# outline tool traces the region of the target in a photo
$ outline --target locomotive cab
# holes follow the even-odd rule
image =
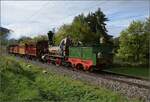
[[[111,65],[113,61],[113,47],[109,45],[110,46],[102,44],[101,45],[94,47],[93,48],[93,53],[96,54],[96,66],[98,67],[102,67]]]

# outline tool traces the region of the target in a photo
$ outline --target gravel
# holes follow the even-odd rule
[[[112,75],[105,74],[107,75],[103,74],[107,77],[109,77],[107,76],[112,77],[118,80],[124,80],[125,81],[134,83],[143,85],[148,86],[150,86],[150,81],[148,80],[144,80],[140,79],[130,78],[122,76],[119,76],[117,75],[118,76]]]

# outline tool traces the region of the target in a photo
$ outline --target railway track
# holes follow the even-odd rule
[[[97,72],[86,72],[82,70],[74,70],[73,68],[69,67],[67,68],[63,66],[59,66],[62,68],[64,68],[68,70],[73,70],[79,73],[84,74],[90,75],[94,77],[98,77],[109,80],[116,81],[123,83],[125,83],[129,85],[136,86],[140,88],[150,89],[150,83],[148,79],[145,79],[137,77],[125,75],[113,73],[106,72],[104,71],[99,72],[101,73]]]
[[[91,72],[86,72],[82,70],[74,70],[74,69],[70,67],[61,66],[59,67],[69,70],[73,71],[72,70],[82,74],[85,74],[90,75],[94,77],[98,77],[109,80],[117,81],[122,83],[126,83],[127,84],[136,86],[140,88],[150,89],[150,83],[149,79],[145,79],[133,76],[125,75],[111,72],[105,71]],[[31,60],[29,61],[33,61],[36,62],[38,61]],[[42,62],[38,62],[40,61],[37,62],[43,64]],[[46,63],[44,63],[44,64],[48,64]],[[54,64],[49,64],[52,65]],[[58,67],[57,65],[56,67]]]
[[[140,78],[134,77],[130,76],[132,77],[128,76],[126,76],[119,74],[106,73],[102,71],[103,72],[98,73],[100,72],[85,72],[81,70],[75,70],[78,72],[84,74],[82,73],[90,75],[94,77],[99,77],[105,79],[119,82],[128,84],[129,85],[136,86],[140,88],[150,89],[150,81],[147,79]],[[67,69],[71,70],[73,69],[69,68]]]
[[[125,83],[131,85],[136,86],[140,88],[150,89],[150,82],[148,80],[142,79],[138,79],[134,77],[130,76],[132,77],[127,76],[126,78],[123,74],[123,76],[119,76],[118,74],[113,75],[115,74],[111,75],[113,74],[108,74],[108,72],[106,76],[106,74],[99,74],[95,73],[97,74],[93,73],[92,74],[92,75],[101,77],[105,79],[116,81],[123,83]]]
[[[138,77],[132,76],[121,74],[109,72],[104,71],[92,72],[86,72],[82,70],[76,70],[77,72],[87,74],[95,77],[99,77],[109,80],[117,81],[123,83],[125,83],[131,85],[136,86],[140,88],[150,89],[150,80],[148,79],[146,79]],[[72,68],[68,68],[68,70],[74,70]],[[63,68],[65,68],[64,65]]]
[[[142,87],[148,89],[150,89],[150,80],[148,79],[137,77],[128,75],[115,73],[106,71],[102,71],[98,72],[94,72],[94,74],[97,74],[99,76],[100,73],[100,77],[106,78],[109,79],[116,81],[122,82],[125,83],[132,85],[139,86],[137,87]]]
[[[150,81],[150,79],[148,79],[140,77],[133,76],[126,74],[115,73],[110,71],[102,70],[101,73],[103,74],[107,74],[114,75],[119,77],[123,77],[136,79],[139,80]]]

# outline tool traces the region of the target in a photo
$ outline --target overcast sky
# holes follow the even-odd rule
[[[101,9],[109,20],[107,23],[108,34],[110,34],[114,36],[119,36],[120,31],[121,31],[127,27],[133,20],[145,20],[146,17],[149,17],[150,0],[120,0],[110,0],[109,2],[105,0],[100,0],[102,1],[1,1],[1,26],[4,27],[8,28],[13,30],[15,32],[9,37],[14,38],[18,38],[22,36],[29,36],[31,37],[36,36],[41,34],[45,34],[50,30],[55,27],[55,28],[59,28],[60,26],[64,24],[68,24],[72,22],[73,18],[79,14],[83,13],[86,15],[87,13],[96,11],[98,8],[102,8]]]

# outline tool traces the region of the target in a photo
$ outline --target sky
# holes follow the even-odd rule
[[[94,0],[96,1],[1,1],[1,26],[13,30],[13,31],[9,37],[10,38],[15,38],[17,39],[23,36],[27,36],[32,37],[39,35],[45,35],[48,31],[53,29],[54,28],[58,29],[58,28],[64,24],[70,24],[75,16],[79,15],[79,14],[83,13],[86,15],[90,12],[95,12],[98,8],[102,8],[101,9],[108,19],[109,21],[106,22],[106,27],[108,31],[108,34],[115,36],[113,37],[118,37],[121,31],[127,28],[132,21],[135,20],[139,20],[144,21],[150,14],[150,0],[108,0],[110,1],[102,0],[98,0],[100,1]]]

